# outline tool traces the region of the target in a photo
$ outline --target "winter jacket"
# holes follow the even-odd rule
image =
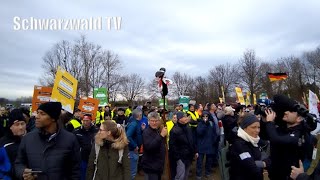
[[[223,126],[226,140],[229,142],[233,140],[231,140],[232,136],[232,129],[237,126],[237,121],[234,116],[229,115],[225,115],[222,119]]]
[[[143,146],[144,152],[142,158],[142,166],[143,170],[147,173],[151,173],[162,174],[164,169],[165,155],[165,138],[160,135],[160,133],[159,129],[152,129],[150,126],[144,130],[143,133]]]
[[[97,169],[94,180],[129,180],[131,179],[130,168],[130,161],[128,157],[128,146],[125,146],[121,163],[118,162],[119,158],[119,150],[118,150],[111,147],[112,142],[106,141],[102,147],[101,145],[99,152],[97,162]],[[92,148],[89,158],[86,177],[87,180],[92,180],[94,176],[96,166],[94,162],[96,158],[96,152],[95,145],[93,145]]]
[[[218,135],[216,133],[213,122],[208,120],[207,122],[200,120],[196,131],[197,131],[197,151],[198,153],[207,154],[214,154],[215,149],[214,146],[217,140]]]
[[[139,148],[142,144],[142,132],[140,124],[139,126],[139,121],[133,118],[132,117],[132,121],[128,123],[127,127],[126,128],[126,134],[129,141],[129,151],[134,151],[137,146]]]
[[[82,125],[80,128],[76,129],[75,129],[74,133],[76,136],[80,146],[81,158],[82,161],[88,162],[89,157],[92,147],[92,145],[94,141],[94,137],[97,132],[97,128],[96,130],[95,126],[91,126],[88,130],[84,129]]]
[[[230,180],[263,180],[263,168],[257,167],[255,161],[260,161],[261,159],[261,153],[259,149],[259,147],[254,147],[251,143],[246,141],[239,137],[237,137],[229,148],[229,152],[228,153],[230,160],[230,167],[229,171],[230,175]]]
[[[188,124],[180,124],[178,121],[174,126],[172,130],[170,132],[169,149],[170,157],[172,157],[175,162],[179,160],[180,159],[183,163],[187,164],[191,164],[193,158],[195,154],[195,145],[193,142],[192,134],[191,129]]]
[[[80,148],[77,140],[74,134],[68,132],[61,127],[57,132],[49,137],[39,130],[33,131],[24,136],[21,142],[15,164],[15,169],[17,177],[22,178],[25,167],[33,170],[42,171],[42,173],[38,173],[38,180],[72,180],[70,179],[79,180],[80,178]]]
[[[13,180],[18,178],[15,178],[14,163],[16,159],[19,146],[21,141],[21,137],[13,136],[13,135],[8,133],[8,134],[0,139],[0,147],[4,147],[9,158],[11,165],[11,169],[7,175]]]
[[[313,145],[309,144],[306,137],[304,139],[303,136],[304,127],[302,124],[289,128],[279,128],[281,127],[276,128],[275,124],[271,122],[266,123],[266,128],[270,141],[271,145],[270,149],[271,155],[271,163],[272,161],[270,172],[270,179],[284,179],[289,178],[291,171],[291,166],[299,167],[299,160],[300,158],[303,162],[306,157],[306,153],[311,150],[311,156],[312,154]]]

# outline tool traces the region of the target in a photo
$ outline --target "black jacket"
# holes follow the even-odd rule
[[[89,157],[92,147],[92,146],[94,142],[94,137],[97,132],[97,128],[96,130],[95,126],[91,126],[88,130],[84,129],[82,125],[81,127],[74,130],[74,133],[76,136],[80,146],[81,158],[82,161],[88,162]]]
[[[152,129],[149,125],[143,132],[143,148],[144,150],[142,158],[142,164],[143,170],[147,173],[160,173],[162,174],[164,169],[165,155],[165,142],[166,144],[165,138],[163,138],[160,134],[159,129]]]
[[[304,127],[302,124],[289,128],[282,128],[280,127],[276,128],[275,124],[271,122],[266,123],[266,129],[270,140],[271,148],[270,146],[271,158],[271,166],[269,174],[270,179],[286,179],[290,177],[291,170],[291,166],[299,167],[299,158],[303,161],[306,157],[306,153],[308,153],[308,149],[313,148],[312,144],[309,144],[307,140],[308,138],[303,136],[308,135],[304,133]]]
[[[49,140],[47,135],[42,134],[39,130],[28,133],[22,140],[19,149],[15,164],[15,169],[17,177],[22,178],[23,172],[25,168],[29,168],[33,170],[38,170],[43,172],[38,174],[38,180],[67,180],[80,180],[80,148],[77,140],[74,134],[68,132],[62,128]]]
[[[190,128],[188,124],[183,125],[178,122],[174,125],[174,126],[170,132],[169,147],[170,158],[171,157],[172,157],[174,161],[182,160],[183,163],[188,164],[186,165],[191,164],[193,158],[195,154],[195,145],[193,142],[192,133]]]
[[[260,161],[261,159],[261,153],[259,149],[259,147],[254,147],[251,143],[246,141],[241,138],[237,137],[229,148],[229,152],[228,153],[230,160],[230,170],[229,168],[230,176],[230,180],[263,180],[263,168],[260,168],[256,166],[255,161]]]
[[[17,152],[21,141],[21,137],[13,136],[12,134],[8,133],[8,134],[0,139],[0,147],[6,146],[5,149],[10,160],[11,166],[11,170],[9,174],[8,174],[12,179],[13,180],[18,178],[15,178],[14,168],[14,164],[17,156]]]

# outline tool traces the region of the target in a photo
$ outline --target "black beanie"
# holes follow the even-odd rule
[[[20,121],[26,121],[23,115],[23,112],[19,109],[14,109],[10,112],[7,124],[7,127],[11,128],[10,127],[15,123],[13,122],[17,120]]]
[[[244,129],[250,125],[256,122],[260,122],[258,118],[254,115],[250,114],[251,115],[246,116],[242,121],[240,124],[240,126],[243,130]]]
[[[58,120],[61,113],[62,107],[61,103],[59,102],[49,102],[41,104],[38,108],[38,110],[41,110],[48,114],[50,117],[56,120]]]

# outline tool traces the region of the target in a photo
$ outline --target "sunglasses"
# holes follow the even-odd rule
[[[204,115],[203,117],[210,117],[208,115]]]

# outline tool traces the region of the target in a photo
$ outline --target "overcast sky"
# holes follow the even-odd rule
[[[166,67],[168,76],[177,71],[184,73],[189,73],[193,76],[206,75],[211,68],[217,65],[227,63],[235,63],[239,60],[246,49],[254,49],[259,57],[266,61],[272,61],[280,57],[294,55],[299,56],[304,51],[312,50],[319,45],[320,31],[320,1],[316,0],[301,1],[283,0],[254,0],[188,1],[118,1],[75,1],[55,0],[37,1],[33,0],[23,1],[7,1],[0,2],[0,52],[1,56],[0,65],[0,97],[12,99],[22,96],[33,96],[33,86],[39,84],[39,79],[43,72],[41,67],[44,54],[51,49],[54,44],[63,40],[73,41],[79,38],[81,34],[86,35],[89,41],[101,45],[104,49],[108,49],[118,54],[124,66],[123,71],[127,73],[136,72],[146,79],[151,79],[160,67]],[[14,31],[13,17],[18,17],[27,19],[31,17],[41,19],[51,18],[60,19],[87,19],[91,17],[116,17],[122,17],[121,30],[117,31],[112,28],[109,32],[105,26],[101,31],[52,30],[42,31],[25,30]]]

